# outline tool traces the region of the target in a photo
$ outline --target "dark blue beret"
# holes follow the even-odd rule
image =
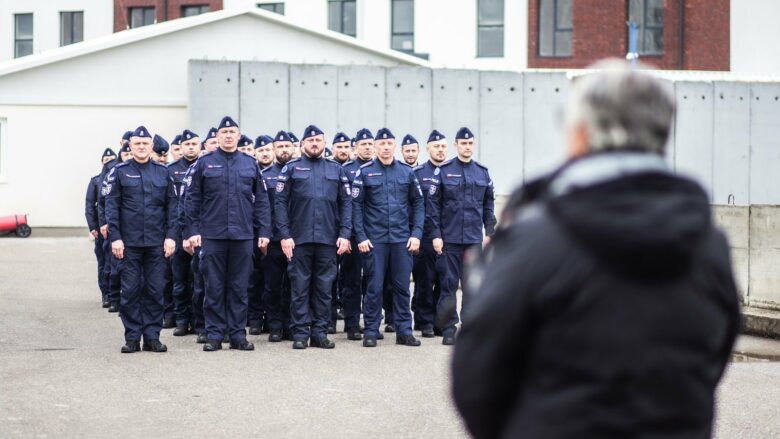
[[[171,145],[179,145],[181,144],[181,140],[182,136],[180,135],[176,135],[173,140],[172,139]]]
[[[418,144],[417,143],[419,142],[410,134],[406,134],[408,135],[405,135],[402,141],[402,145]]]
[[[238,146],[241,147],[251,146],[253,143],[252,139],[245,135],[241,135],[241,136],[238,142]]]
[[[287,131],[280,130],[278,132],[273,140],[279,142],[293,142],[293,138],[291,137],[291,133],[285,132]]]
[[[323,157],[328,158],[332,157],[333,155],[332,151],[330,148],[326,147],[324,150],[323,155]]]
[[[374,137],[370,130],[366,128],[362,128],[364,129],[359,130],[356,135],[355,137],[355,141],[358,142],[362,140],[366,140],[371,139],[372,141]]]
[[[158,154],[168,153],[169,149],[169,143],[162,137],[156,134],[155,133],[153,141],[153,151]]]
[[[288,135],[293,143],[295,143],[299,142],[299,140],[295,135],[293,132],[287,132]]]
[[[474,135],[467,127],[463,127],[458,130],[458,131],[455,138],[456,140],[465,139],[473,139]]]
[[[112,149],[110,148],[106,148],[103,153],[101,157],[101,158],[110,157],[115,157],[116,155]]]
[[[205,140],[208,140],[216,137],[218,129],[213,127],[209,130],[209,131],[207,136]]]
[[[219,124],[218,129],[229,128],[238,128],[238,124],[229,116],[224,116],[226,117],[223,117]]]
[[[379,139],[395,139],[395,137],[391,131],[387,128],[380,128],[377,132],[377,133],[374,139],[376,140]]]
[[[126,144],[120,149],[120,153],[126,153],[131,152],[129,145],[130,144]]]
[[[333,140],[333,144],[338,143],[348,142],[351,140],[345,133],[341,132],[340,132],[335,135],[335,136]]]
[[[133,133],[133,131],[127,131],[123,134],[122,139],[123,140],[129,140],[129,139]]]
[[[318,135],[322,135],[325,133],[324,132],[314,125],[308,125],[304,131],[304,133],[302,139],[304,140],[310,137],[313,137]]]
[[[436,141],[438,141],[446,139],[446,137],[437,130],[434,129],[430,134],[427,141],[428,143]]]
[[[180,136],[182,142],[183,141],[187,141],[199,137],[197,134],[188,129],[185,129]]]
[[[141,137],[152,138],[152,137],[148,130],[143,126],[139,126],[135,131],[133,131],[130,137]]]

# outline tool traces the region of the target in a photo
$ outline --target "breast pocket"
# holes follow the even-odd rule
[[[168,191],[168,179],[159,179],[154,181],[153,182],[153,197],[156,202],[160,205],[164,205],[167,197]]]
[[[408,199],[409,195],[410,186],[409,177],[398,177],[396,180],[396,200],[401,201]]]
[[[474,200],[480,202],[484,199],[488,186],[488,182],[484,180],[475,180],[473,188],[473,196]]]
[[[311,172],[299,172],[293,174],[290,179],[290,181],[292,184],[292,191],[294,195],[305,197],[311,197],[313,193],[311,189]]]
[[[459,178],[455,180],[449,180],[445,181],[442,187],[444,199],[450,201],[456,201],[461,200],[463,196],[461,188],[461,182]]]
[[[253,193],[255,180],[257,175],[255,171],[251,169],[243,169],[239,171],[239,183],[241,192],[248,195]]]
[[[375,178],[367,178],[364,180],[365,194],[373,200],[377,200],[384,199],[383,194],[383,181]]]
[[[338,197],[338,192],[340,185],[340,176],[338,170],[334,169],[330,170],[326,170],[326,177],[325,186],[323,189],[323,194],[326,199],[331,200],[336,200]]]
[[[204,169],[203,178],[203,189],[204,197],[212,197],[217,195],[223,191],[224,170],[220,168],[216,169]]]

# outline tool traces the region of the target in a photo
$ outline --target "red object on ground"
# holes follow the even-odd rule
[[[0,233],[15,232],[18,237],[28,237],[31,233],[31,229],[27,222],[27,214],[17,214],[9,216],[0,217]]]

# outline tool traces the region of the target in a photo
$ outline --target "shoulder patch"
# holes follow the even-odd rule
[[[487,170],[488,168],[484,165],[475,160],[473,160],[474,164],[483,169]]]
[[[433,175],[436,176],[438,176],[440,173],[440,168],[438,167],[436,168],[435,169]]]
[[[286,163],[282,168],[280,172],[283,173],[287,172],[288,166]]]
[[[344,167],[348,166],[354,163],[354,161],[352,160],[350,160],[346,162],[341,166]]]

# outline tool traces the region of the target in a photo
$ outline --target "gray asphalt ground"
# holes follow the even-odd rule
[[[0,438],[31,437],[196,438],[201,437],[454,438],[467,436],[449,398],[449,348],[441,345],[439,339],[424,339],[422,348],[397,347],[391,334],[377,349],[364,349],[341,333],[335,336],[336,350],[292,351],[289,342],[269,344],[265,336],[249,337],[257,347],[256,351],[203,353],[192,337],[175,338],[165,329],[161,340],[169,346],[169,353],[121,355],[122,327],[118,317],[100,308],[91,241],[85,238],[0,238]],[[749,361],[732,364],[720,389],[716,433],[719,438],[767,438],[780,436],[780,362]],[[780,342],[746,338],[740,341],[743,352],[780,353]]]

